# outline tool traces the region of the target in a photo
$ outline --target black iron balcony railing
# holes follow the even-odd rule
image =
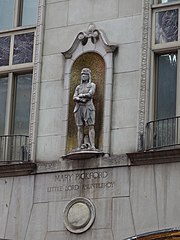
[[[29,137],[24,135],[3,135],[5,136],[0,136],[0,162],[17,162],[28,161],[29,159]]]
[[[180,121],[180,116],[175,116],[177,117],[166,118],[148,122],[146,126],[146,150],[156,149],[158,148],[167,147],[171,147],[175,146],[180,145],[180,127],[179,129]]]

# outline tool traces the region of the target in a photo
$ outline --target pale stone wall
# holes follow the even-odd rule
[[[165,229],[179,227],[180,217],[180,193],[178,184],[180,180],[180,163],[176,163],[136,166],[131,165],[125,153],[136,151],[139,103],[138,98],[140,87],[142,23],[142,0],[46,0],[46,8],[40,93],[40,100],[38,124],[37,151],[36,155],[37,171],[34,175],[4,178],[0,178],[0,238],[14,240],[121,240],[144,233]],[[117,44],[119,48],[114,57],[112,109],[111,122],[111,156],[87,160],[63,160],[61,150],[64,126],[62,112],[63,108],[64,82],[64,60],[61,52],[68,50],[79,32],[86,31],[88,26],[92,21],[98,29],[103,30],[111,43]],[[67,231],[63,222],[64,218],[63,213],[67,204],[76,197],[89,198],[94,204],[96,211],[95,221],[89,230],[81,234],[74,234]]]
[[[178,185],[180,181],[180,163],[162,164],[143,166],[129,166],[116,163],[116,167],[112,168],[108,167],[89,169],[72,170],[38,174],[34,176],[28,176],[5,178],[0,178],[0,211],[1,215],[0,220],[0,238],[16,240],[30,240],[34,239],[39,240],[67,240],[78,239],[97,240],[101,239],[110,240],[119,240],[134,236],[134,235],[163,229],[179,227],[180,217],[180,193]],[[63,223],[64,219],[63,212],[68,202],[73,198],[78,196],[87,197],[94,203],[96,210],[96,216],[95,221],[91,228],[86,232],[81,234],[74,234],[67,231]],[[52,171],[52,167],[46,165],[46,171]]]
[[[40,99],[37,146],[36,161],[47,161],[58,160],[63,154],[60,149],[62,136],[64,137],[62,131],[64,124],[62,120],[63,92],[64,80],[63,82],[64,66],[64,59],[61,52],[68,50],[77,35],[80,31],[86,31],[89,23],[93,22],[97,28],[104,31],[110,43],[117,44],[119,47],[118,53],[115,54],[114,60],[113,91],[111,125],[111,154],[122,154],[136,150],[137,134],[138,93],[140,72],[141,41],[142,35],[141,30],[142,22],[142,0],[100,0],[96,1],[82,0],[68,0],[70,1],[46,0],[46,6],[44,40],[41,83],[40,92]]]

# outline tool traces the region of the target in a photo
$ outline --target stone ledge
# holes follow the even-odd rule
[[[121,166],[121,167],[130,165],[129,164],[129,159],[128,159],[126,154],[122,154],[122,155],[103,156],[96,158],[87,159],[83,160],[84,159],[78,160],[69,160],[61,158],[60,157],[59,161],[38,161],[36,162],[37,166],[37,173],[51,172],[62,171],[81,170],[93,169],[111,167],[117,167]]]
[[[104,153],[103,152],[96,149],[94,150],[90,150],[92,149],[88,150],[88,149],[86,150],[73,151],[61,157],[66,160],[68,159],[71,160],[84,160],[88,159],[97,158],[104,155]]]
[[[168,150],[150,151],[143,152],[127,153],[127,155],[130,160],[131,165],[137,165],[154,164],[169,163],[176,162],[180,162],[180,149],[170,149]]]
[[[36,169],[36,164],[31,162],[25,162],[23,163],[4,163],[1,165],[0,166],[0,177],[5,177],[22,176],[32,174]]]

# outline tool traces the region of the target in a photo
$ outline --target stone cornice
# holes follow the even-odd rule
[[[127,155],[130,160],[131,165],[139,165],[152,164],[169,163],[176,162],[180,162],[180,149],[170,149],[166,150],[152,151],[139,152],[131,153],[127,153]]]
[[[22,163],[5,163],[1,165],[0,166],[0,177],[7,177],[22,176],[31,174],[35,172],[36,168],[36,164],[31,162],[26,162]]]

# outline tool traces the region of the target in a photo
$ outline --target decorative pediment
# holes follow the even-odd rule
[[[106,53],[109,53],[114,52],[117,47],[117,45],[115,45],[109,44],[109,43],[103,31],[96,29],[94,24],[90,24],[88,27],[88,30],[83,32],[79,32],[74,41],[72,45],[67,51],[63,52],[62,53],[66,59],[67,59],[71,58],[73,54],[81,43],[82,45],[83,46],[84,46],[90,41],[92,45],[96,44],[99,41],[103,47]]]
[[[100,91],[94,102],[97,104],[96,118],[99,122],[100,127],[96,128],[97,125],[95,123],[96,149],[101,151],[93,151],[93,158],[103,154],[107,155],[110,153],[111,127],[111,109],[113,78],[113,54],[118,45],[110,44],[106,38],[105,34],[100,30],[95,28],[94,24],[90,24],[87,31],[83,31],[78,33],[71,47],[66,51],[61,53],[65,56],[64,81],[64,98],[62,119],[64,123],[64,127],[62,131],[63,136],[61,146],[64,153],[64,157],[74,159],[87,158],[92,157],[92,152],[81,151],[78,155],[76,150],[77,141],[76,126],[74,125],[73,106],[73,97],[74,87],[77,86],[79,80],[78,76],[83,68],[87,68],[91,69],[94,81],[98,90]],[[75,155],[73,151],[75,148]]]

